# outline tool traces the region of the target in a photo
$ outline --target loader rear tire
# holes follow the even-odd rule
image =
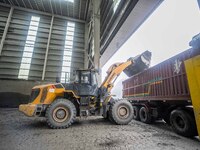
[[[129,123],[130,123],[133,118],[133,109],[131,103],[126,100],[117,100],[113,102],[110,107],[109,114],[109,118],[111,121],[112,122],[119,125],[125,125]]]
[[[56,129],[62,129],[67,128],[74,122],[76,115],[76,108],[74,104],[70,101],[69,100],[60,98],[60,99],[55,100],[51,105],[47,108],[45,116],[46,116],[48,126],[51,128]]]

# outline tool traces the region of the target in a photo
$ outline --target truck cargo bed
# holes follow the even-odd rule
[[[199,53],[194,53],[192,49],[189,49],[159,64],[131,77],[123,82],[123,96],[124,98],[128,98],[130,100],[147,100],[166,101],[170,100],[171,101],[184,101],[182,100],[189,102],[191,101],[189,90],[186,73],[184,63],[184,61],[198,54]]]

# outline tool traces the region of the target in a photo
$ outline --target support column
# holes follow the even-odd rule
[[[101,0],[93,0],[93,18],[94,22],[93,20],[94,26],[94,59],[95,69],[99,69],[100,65],[100,4]]]
[[[52,30],[54,18],[54,14],[51,19],[51,21],[49,33],[47,44],[45,56],[44,65],[43,70],[42,79],[43,81],[45,77],[46,67],[48,55],[50,42]]]
[[[93,0],[93,12],[92,16],[93,15],[94,31],[94,63],[95,67],[94,65],[95,69],[96,69],[100,70],[100,6],[101,0]],[[98,76],[99,86],[101,82],[101,70],[99,74]]]
[[[14,8],[12,7],[11,7],[7,20],[5,28],[3,34],[0,45],[0,55],[1,55],[3,47],[5,40],[8,30],[12,16]]]
[[[88,24],[86,22],[85,27],[85,48],[84,61],[84,69],[88,69],[89,58],[88,57],[88,44],[89,36],[88,38],[89,34]]]

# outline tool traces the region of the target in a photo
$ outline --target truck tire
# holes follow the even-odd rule
[[[121,125],[125,125],[129,123],[130,123],[133,118],[133,109],[131,103],[126,100],[117,100],[113,102],[110,107],[109,113],[109,117],[110,121],[116,124]]]
[[[140,119],[139,114],[139,110],[140,110],[139,106],[133,106],[133,118],[134,120],[138,120],[139,122]]]
[[[152,119],[151,115],[149,111],[146,107],[145,108],[144,106],[140,108],[139,113],[140,120],[141,122],[149,124],[152,123]]]
[[[188,137],[192,137],[197,135],[197,130],[195,121],[194,116],[190,113],[184,110],[178,109],[172,111],[170,117],[170,121],[172,128],[176,133],[181,135],[184,136]]]
[[[51,105],[47,108],[45,116],[46,116],[48,126],[51,128],[56,129],[61,129],[67,128],[74,122],[76,115],[76,108],[74,104],[70,101],[69,100],[60,98],[60,99],[55,100]]]

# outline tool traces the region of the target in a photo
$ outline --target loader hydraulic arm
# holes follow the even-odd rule
[[[104,80],[101,86],[102,87],[106,88],[108,93],[109,92],[110,92],[113,87],[113,85],[117,78],[121,73],[121,72],[133,63],[131,60],[126,61],[128,62],[120,63],[116,63],[114,64],[108,69],[107,74],[108,74]]]
[[[131,76],[140,72],[149,67],[151,59],[151,52],[147,51],[145,51],[145,52],[133,58],[132,57],[127,60],[126,62],[120,63],[116,63],[111,66],[108,70],[107,72],[107,76],[106,77],[101,85],[101,88],[103,88],[107,89],[107,92],[110,92],[113,87],[114,83],[119,75],[120,75],[123,70],[125,74],[129,76]]]

